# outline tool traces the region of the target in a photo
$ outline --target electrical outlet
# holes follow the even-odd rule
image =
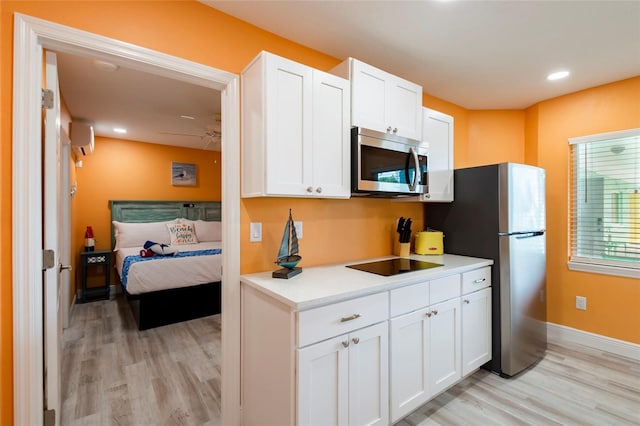
[[[303,222],[301,221],[294,221],[295,231],[296,229],[296,235],[298,239],[302,239],[303,235]]]
[[[576,296],[576,308],[580,310],[586,310],[587,308],[587,298],[582,296]]]
[[[253,222],[251,223],[250,224],[250,242],[258,242],[262,241],[262,223],[258,222]]]

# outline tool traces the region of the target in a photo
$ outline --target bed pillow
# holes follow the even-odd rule
[[[197,238],[199,242],[203,242],[222,241],[222,229],[220,221],[209,221],[199,220],[193,221],[183,218],[178,220],[180,223],[184,223],[193,224],[195,227],[195,231]]]
[[[177,245],[194,244],[198,243],[198,239],[196,233],[194,225],[189,223],[174,223],[166,225],[170,235],[170,245]]]
[[[166,224],[177,223],[178,219],[170,221],[139,223],[134,223],[113,221],[115,239],[115,243],[114,251],[120,248],[135,247],[142,247],[146,241],[150,240],[160,243],[169,244],[171,240]]]

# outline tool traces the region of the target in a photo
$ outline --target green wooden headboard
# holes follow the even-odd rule
[[[192,220],[221,221],[221,201],[149,201],[127,200],[110,200],[111,216],[111,221],[141,223],[150,222],[167,221],[179,218],[186,218]],[[112,247],[115,247],[115,240],[113,224],[111,222],[111,233]]]

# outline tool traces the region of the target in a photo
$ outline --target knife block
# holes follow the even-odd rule
[[[409,257],[410,253],[410,243],[401,243],[395,239],[394,244],[394,252],[393,250],[394,255],[401,257]]]

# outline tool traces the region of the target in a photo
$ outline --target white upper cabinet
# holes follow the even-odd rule
[[[349,78],[351,82],[351,125],[397,135],[416,140],[420,140],[422,136],[422,87],[418,85],[381,70],[353,58],[349,58],[332,71],[342,77]]]
[[[242,197],[275,196],[349,198],[350,134],[349,116],[350,104],[349,81],[267,52],[261,52],[242,73]]]
[[[441,202],[449,202],[453,201],[454,193],[453,181],[454,157],[453,147],[454,137],[454,120],[452,116],[427,108],[423,108],[423,134],[422,139],[423,143],[428,149],[428,163],[429,191],[428,196],[425,196],[424,201]]]

